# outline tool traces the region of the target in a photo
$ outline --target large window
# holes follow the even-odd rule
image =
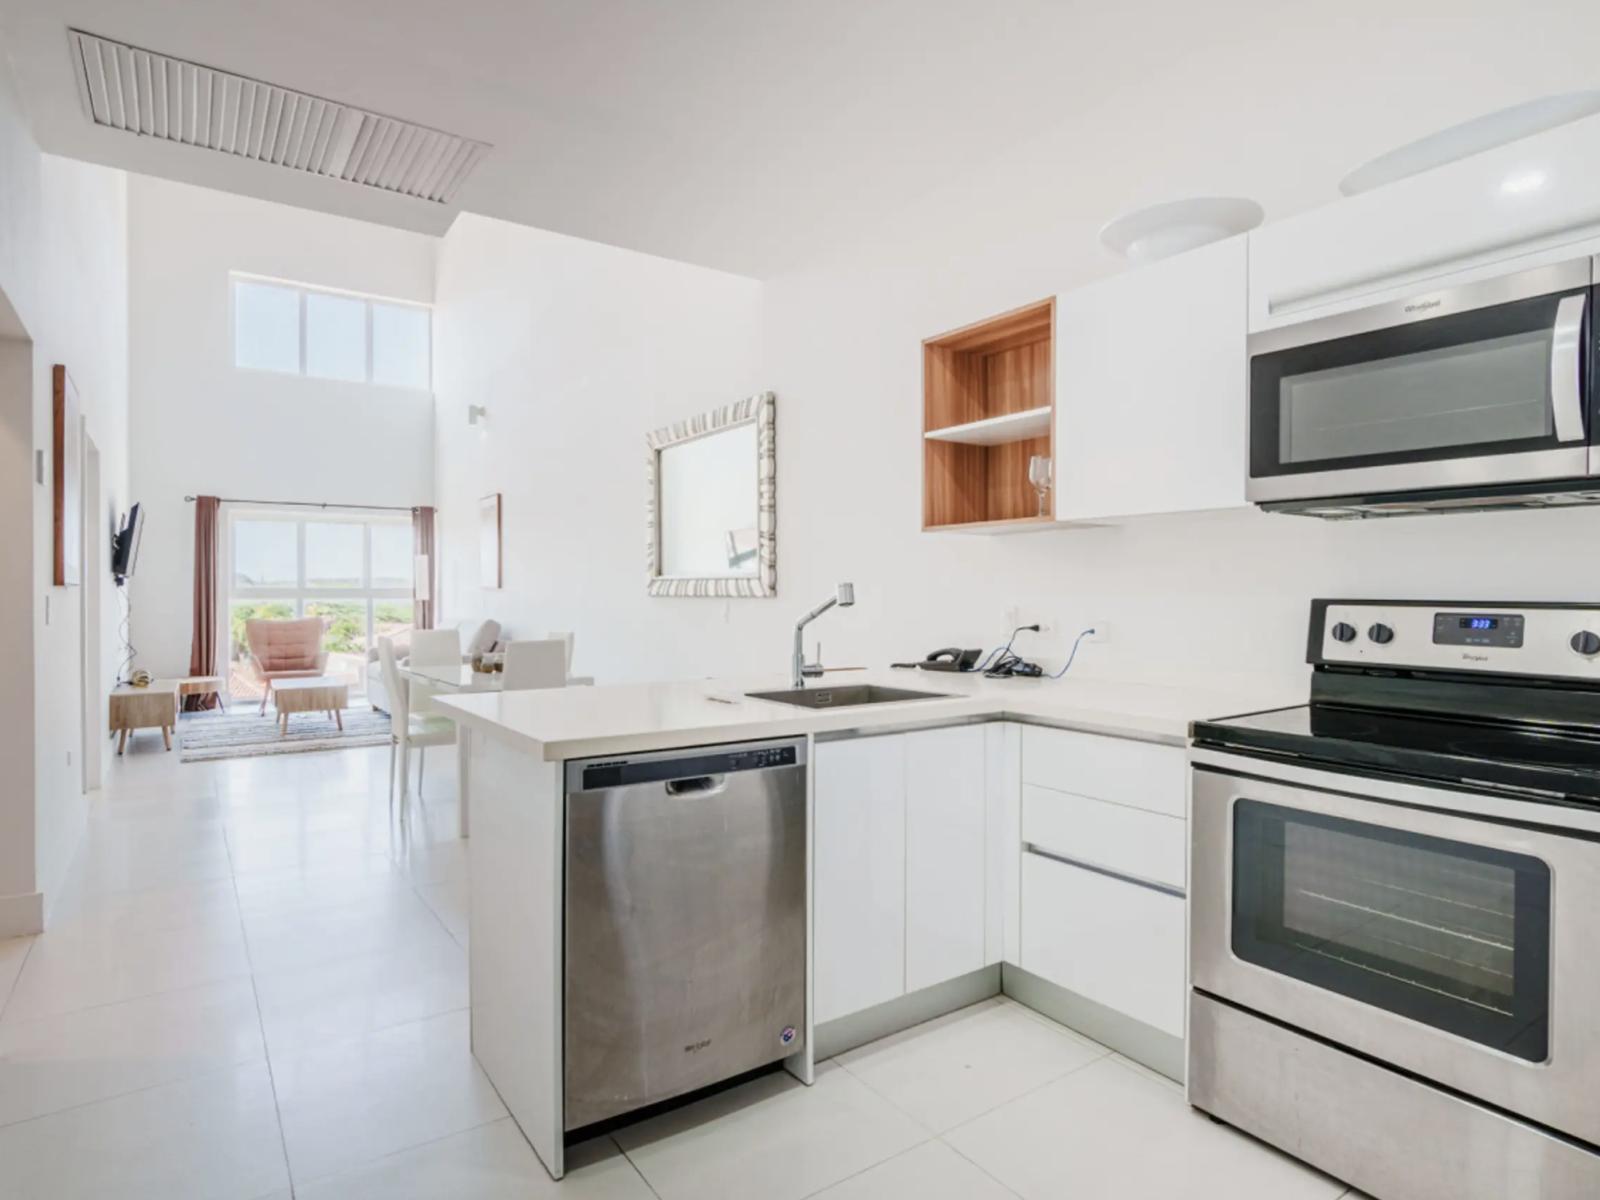
[[[231,512],[228,524],[230,693],[236,698],[260,695],[260,684],[251,665],[245,623],[252,618],[287,619],[309,615],[325,619],[323,647],[329,654],[325,674],[343,680],[355,694],[365,691],[369,653],[379,637],[404,633],[412,627],[412,526],[406,516],[332,515],[303,516],[277,511],[247,512]]]
[[[316,289],[244,275],[232,276],[234,359],[236,367],[426,391],[431,385],[431,310],[426,306]]]

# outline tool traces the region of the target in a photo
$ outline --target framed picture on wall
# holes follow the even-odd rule
[[[64,364],[55,364],[53,368],[53,438],[52,461],[53,489],[53,581],[56,586],[76,586],[80,584],[82,571],[82,437],[81,406],[76,388]]]
[[[499,590],[503,585],[502,562],[502,494],[496,493],[480,499],[479,520],[480,569],[481,587]]]

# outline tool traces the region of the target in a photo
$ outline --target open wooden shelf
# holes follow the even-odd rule
[[[1047,300],[924,341],[924,529],[1000,529],[1013,522],[1019,527],[1040,527],[1037,496],[1026,478],[1032,455],[1053,455],[1053,377],[1054,299]]]
[[[989,446],[1027,440],[1048,435],[1054,408],[1049,405],[926,432],[925,438],[962,444]]]

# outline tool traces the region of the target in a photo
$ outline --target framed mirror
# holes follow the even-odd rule
[[[699,597],[770,597],[776,594],[775,512],[775,395],[761,393],[647,434],[647,582],[649,595]]]

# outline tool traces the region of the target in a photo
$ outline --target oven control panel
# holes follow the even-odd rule
[[[1600,681],[1600,604],[1582,605],[1415,601],[1317,600],[1312,603],[1308,662],[1395,669],[1467,671]]]

